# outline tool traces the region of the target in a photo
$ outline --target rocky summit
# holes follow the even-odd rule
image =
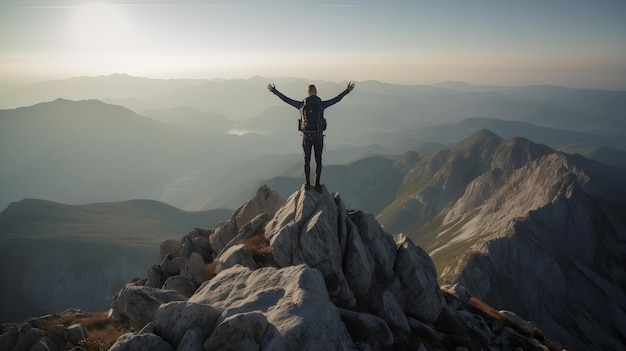
[[[235,211],[231,218],[212,229],[196,229],[178,240],[165,240],[161,246],[161,262],[149,268],[146,277],[129,282],[113,299],[109,318],[128,320],[132,330],[119,337],[109,350],[421,350],[562,350],[559,346],[542,335],[541,331],[511,312],[493,310],[471,296],[459,285],[442,288],[438,285],[436,269],[428,254],[404,235],[393,236],[383,230],[372,214],[346,207],[338,193],[299,190],[285,200],[266,186],[262,186],[254,198]]]

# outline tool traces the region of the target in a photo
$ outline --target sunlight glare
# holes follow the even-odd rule
[[[110,53],[129,49],[133,46],[135,35],[132,23],[125,15],[123,8],[116,5],[104,3],[87,3],[76,6],[73,10],[73,14],[70,23],[69,43],[73,52],[84,54],[103,53]]]

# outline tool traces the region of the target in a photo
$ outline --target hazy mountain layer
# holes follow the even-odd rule
[[[13,321],[45,313],[57,312],[72,307],[99,312],[106,308],[111,297],[120,286],[131,278],[145,274],[146,265],[157,257],[160,242],[176,233],[186,232],[195,227],[211,226],[229,217],[231,210],[217,210],[189,213],[155,201],[139,200],[116,203],[103,203],[75,206],[39,200],[25,200],[11,205],[0,214],[0,279],[5,283],[1,291],[0,321]]]
[[[300,138],[294,124],[299,112],[277,99],[264,88],[272,80],[285,93],[294,98],[302,98],[307,81],[299,79],[269,79],[261,77],[233,80],[158,80],[118,75],[105,77],[83,77],[5,89],[0,96],[0,105],[5,107],[32,106],[0,111],[0,158],[4,166],[0,171],[0,208],[24,198],[41,198],[70,203],[125,200],[132,198],[148,198],[166,202],[177,207],[194,210],[221,207],[226,203],[231,207],[251,196],[261,180],[281,175],[301,153]],[[578,152],[619,166],[625,162],[621,151],[626,150],[625,129],[620,119],[622,92],[544,87],[495,87],[450,83],[431,86],[419,85],[397,85],[368,81],[358,83],[355,91],[325,113],[329,122],[326,141],[325,164],[346,164],[368,155],[402,154],[408,150],[423,152],[423,145],[444,145],[462,138],[481,128],[489,128],[504,137],[522,136],[567,152]],[[332,98],[346,87],[344,83],[317,82],[321,98]],[[226,194],[244,188],[249,190],[235,201]],[[103,103],[94,99],[120,104],[153,118],[144,117],[124,108]],[[610,156],[596,151],[603,147],[617,149]],[[77,100],[90,99],[85,101],[56,100],[60,98]],[[230,135],[227,131],[246,135]]]

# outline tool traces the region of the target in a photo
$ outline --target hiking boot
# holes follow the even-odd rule
[[[306,191],[310,190],[311,186],[311,184],[307,182],[307,183],[304,184],[304,190]]]

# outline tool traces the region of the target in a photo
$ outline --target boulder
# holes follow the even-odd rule
[[[180,275],[176,275],[171,277],[166,280],[162,288],[165,290],[174,290],[187,297],[190,297],[195,292],[199,285],[190,279]]]
[[[67,340],[73,344],[76,345],[82,340],[87,338],[87,331],[83,325],[79,323],[75,323],[67,327],[68,337],[67,335]]]
[[[203,340],[209,337],[213,329],[220,312],[209,305],[200,303],[180,301],[174,301],[160,306],[157,310],[154,317],[155,325],[155,331],[165,340],[174,346],[178,346],[181,342],[187,330],[197,327],[200,332],[201,339]]]
[[[265,267],[255,270],[238,265],[223,271],[202,286],[188,301],[194,303],[209,304],[221,312],[214,332],[204,345],[221,349],[248,349],[255,346],[264,349],[289,350],[298,349],[340,350],[351,350],[355,347],[345,326],[341,321],[337,307],[330,301],[323,277],[319,271],[302,264],[283,268]],[[237,336],[243,333],[243,341]]]
[[[257,216],[244,226],[240,228],[236,236],[228,242],[220,252],[218,256],[220,255],[231,247],[238,244],[254,235],[264,233],[264,228],[268,221],[272,219],[273,214],[266,213],[262,213]]]
[[[18,338],[18,329],[14,325],[8,324],[2,324],[0,331],[0,350],[10,350],[14,347],[17,342]]]
[[[254,198],[247,202],[233,213],[230,219],[224,222],[219,223],[210,237],[210,243],[217,255],[228,245],[228,243],[238,235],[240,230],[254,218],[261,214],[267,213],[271,217],[280,207],[284,205],[285,201],[282,197],[265,185],[258,189]]]
[[[185,263],[181,266],[181,270],[180,275],[186,278],[191,280],[195,283],[199,285],[210,278],[210,275],[208,265],[200,254],[194,252]]]
[[[339,220],[339,209],[333,197],[326,191],[322,193],[300,191],[291,196],[284,207],[280,209],[266,227],[266,236],[270,240],[272,253],[278,264],[283,267],[305,263],[311,267],[320,270],[324,277],[330,295],[339,305],[354,306],[356,302],[355,294],[351,291],[343,271],[343,252],[341,243],[346,243],[345,237],[340,238],[337,231]]]
[[[161,242],[160,247],[160,259],[162,260],[169,255],[173,256],[171,257],[176,257],[180,256],[181,244],[180,240],[169,239]]]
[[[161,304],[174,301],[183,301],[188,298],[174,290],[164,290],[142,286],[133,285],[129,284],[119,292],[112,305],[113,315],[120,316],[129,320],[132,329],[136,330],[140,329],[153,320],[155,312]]]
[[[396,252],[397,250],[394,240],[391,234],[385,232],[372,214],[366,213],[359,210],[352,210],[348,212],[349,218],[356,226],[363,242],[368,250],[374,264],[374,274],[382,280],[391,279],[395,274],[394,269]]]
[[[203,346],[204,338],[202,337],[202,333],[200,328],[192,328],[187,330],[183,336],[180,343],[175,351],[202,351],[204,350]]]
[[[181,240],[181,244],[180,257],[185,260],[191,257],[193,253],[199,254],[205,261],[210,262],[213,256],[213,250],[208,238],[203,235],[199,230],[195,230],[184,236]]]
[[[265,333],[269,323],[267,319],[262,313],[253,311],[251,312],[236,314],[227,318],[222,321],[211,336],[204,343],[204,350],[221,350],[225,349],[248,350],[257,350],[261,348],[261,339]]]
[[[45,336],[45,332],[38,328],[33,327],[29,325],[26,325],[19,329],[17,339],[15,344],[13,350],[18,351],[43,350],[49,350],[48,344],[47,344]]]
[[[110,347],[108,351],[175,351],[175,348],[157,335],[148,333],[140,334],[127,333],[120,336],[112,346]]]
[[[173,256],[172,254],[167,254],[162,260],[160,264],[161,270],[164,275],[168,278],[172,276],[180,274],[180,270],[182,265],[185,261],[182,257]]]
[[[379,317],[366,313],[361,313],[344,309],[340,309],[341,317],[342,320],[347,327],[351,335],[353,340],[361,345],[366,344],[371,350],[378,350],[391,347],[394,343],[394,337],[387,323]]]
[[[426,322],[431,323],[435,321],[440,314],[443,303],[443,296],[437,282],[437,276],[436,269],[433,262],[425,251],[421,248],[417,246],[405,236],[401,234],[396,237],[396,244],[398,248],[394,270],[402,283],[405,297],[404,308],[406,314]]]
[[[164,282],[161,267],[158,265],[153,265],[148,269],[147,274],[148,279],[146,283],[147,286],[154,288],[161,288]]]
[[[224,251],[221,255],[216,258],[214,262],[216,266],[216,274],[224,270],[234,266],[238,264],[254,269],[258,268],[259,266],[256,261],[255,261],[249,248],[242,244],[234,245]]]

